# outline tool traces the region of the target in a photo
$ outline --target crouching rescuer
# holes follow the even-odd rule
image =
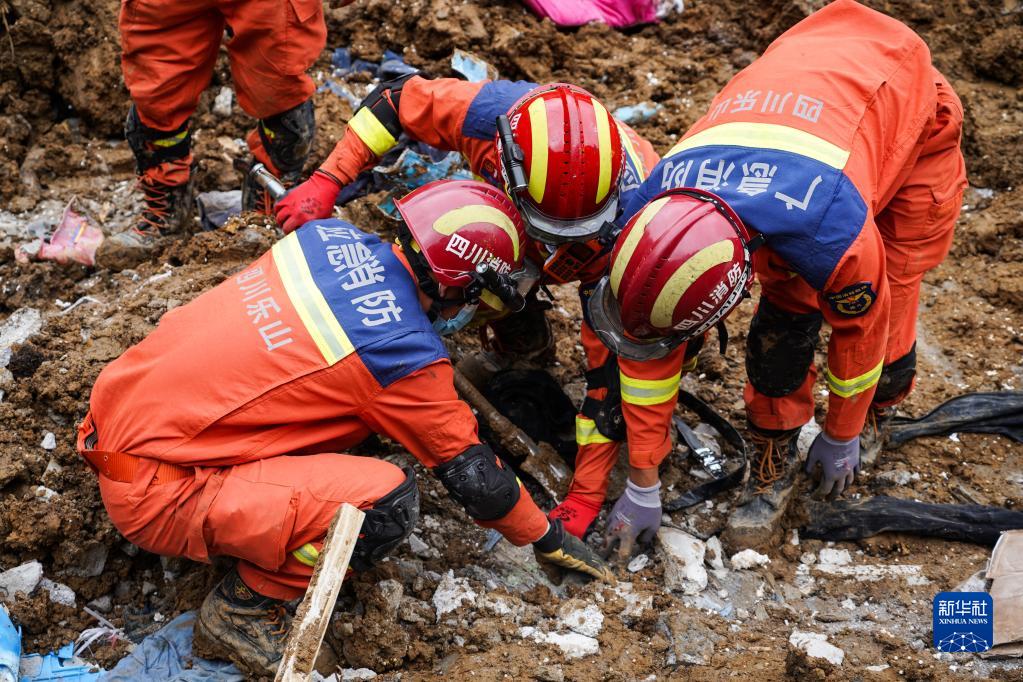
[[[438,477],[450,493],[482,527],[498,529],[514,545],[533,544],[538,561],[550,573],[572,569],[597,579],[612,580],[605,563],[556,521],[549,522],[514,474],[478,437],[475,417],[455,393],[452,368],[437,330],[517,295],[513,277],[522,269],[523,226],[509,198],[488,184],[466,181],[443,181],[423,187],[397,203],[403,219],[396,246],[338,219],[315,220],[294,231],[250,265],[186,305],[168,312],[150,335],[104,369],[92,390],[89,413],[79,428],[78,449],[98,475],[100,491],[113,524],[132,542],[157,554],[208,561],[215,556],[237,557],[237,565],[205,599],[196,622],[195,647],[200,655],[231,660],[249,674],[274,676],[293,615],[293,603],[306,589],[329,523],[342,503],[354,504],[367,514],[350,566],[366,570],[410,535],[418,516],[419,495],[413,471],[378,459],[344,454],[374,432],[395,440]],[[452,238],[472,249],[447,249]]]

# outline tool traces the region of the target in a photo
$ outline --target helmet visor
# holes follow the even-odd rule
[[[605,223],[614,221],[618,212],[618,195],[617,190],[609,197],[600,211],[588,217],[568,220],[552,218],[539,210],[528,195],[528,190],[523,189],[510,193],[523,218],[526,232],[532,238],[547,244],[556,245],[568,242],[587,241],[598,238]]]
[[[620,357],[636,361],[643,361],[659,359],[664,357],[687,340],[688,336],[683,334],[673,337],[666,337],[650,341],[643,341],[629,338],[625,332],[621,319],[619,307],[609,284],[609,279],[606,275],[599,281],[587,303],[587,312],[590,324],[600,341],[613,352]]]

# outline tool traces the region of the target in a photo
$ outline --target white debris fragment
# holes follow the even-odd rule
[[[423,556],[430,553],[430,546],[414,533],[409,536],[409,544],[413,553],[418,556]]]
[[[929,579],[921,573],[922,565],[860,565],[848,566],[821,562],[812,568],[822,573],[852,578],[860,582],[874,582],[886,578],[894,578],[901,577],[905,579],[908,585],[915,586],[930,584]]]
[[[225,118],[230,116],[232,112],[232,106],[233,92],[230,87],[224,86],[216,96],[212,107],[213,113]]]
[[[874,665],[865,667],[865,670],[872,672],[882,672],[890,668],[890,664],[882,664],[878,665]]]
[[[852,599],[847,597],[846,599],[841,602],[842,608],[849,610],[855,610],[857,607],[855,603]]]
[[[44,501],[49,501],[59,493],[47,487],[41,485],[35,487],[33,490],[34,495],[38,498]]]
[[[626,605],[625,609],[619,614],[621,618],[635,618],[641,616],[646,609],[652,608],[653,604],[653,594],[648,594],[641,596],[633,592],[633,587],[632,583],[626,582],[619,582],[612,590],[625,601]]]
[[[844,659],[844,651],[828,642],[825,634],[794,630],[790,636],[789,643],[799,649],[803,650],[810,657],[824,659],[836,666],[840,666]]]
[[[695,595],[707,588],[708,578],[707,572],[703,564],[706,548],[702,541],[678,529],[661,526],[657,533],[659,549],[664,565],[664,577],[666,586],[672,590],[678,590],[688,595]]]
[[[949,439],[954,442],[959,443],[960,441],[959,434],[957,433],[952,433],[949,435]]]
[[[808,565],[814,564],[817,560],[817,556],[812,552],[805,552],[801,555],[799,560],[801,564]]]
[[[649,557],[645,554],[639,554],[630,561],[627,566],[627,570],[630,572],[635,573],[644,569],[649,564]]]
[[[840,566],[850,564],[852,560],[849,550],[845,549],[841,549],[823,548],[819,554],[819,563],[823,565],[829,565]]]
[[[70,607],[74,607],[76,603],[76,596],[74,591],[66,585],[44,578],[39,582],[39,587],[49,593],[49,598],[51,602]]]
[[[532,627],[522,627],[519,632],[521,637],[532,639],[537,642],[552,644],[558,647],[567,658],[579,658],[595,654],[599,651],[599,642],[594,638],[573,632],[567,633],[543,633]]]
[[[713,536],[705,542],[706,552],[705,559],[707,564],[712,568],[716,570],[720,570],[724,569],[724,560],[725,554],[721,542],[717,536]]]
[[[817,436],[821,431],[820,425],[812,418],[807,423],[803,425],[797,438],[797,450],[804,459],[807,454],[811,445]]]
[[[44,435],[43,439],[41,443],[41,447],[46,450],[54,450],[56,447],[56,438],[54,433],[47,431]]]
[[[0,573],[0,600],[12,602],[16,594],[20,592],[29,595],[34,591],[42,579],[43,571],[41,563],[37,561],[32,561]]]
[[[8,366],[11,356],[11,346],[22,343],[40,331],[42,327],[42,317],[40,311],[34,308],[21,308],[10,315],[0,326],[0,368]]]
[[[442,615],[455,610],[464,602],[473,603],[477,598],[477,594],[471,587],[465,578],[455,578],[453,570],[449,570],[442,578],[433,596],[432,600],[436,609],[438,621]]]
[[[571,610],[562,614],[559,620],[559,625],[576,633],[590,637],[596,637],[602,629],[605,614],[595,605],[591,604],[584,608]]]
[[[371,669],[365,668],[360,668],[356,669],[352,668],[342,668],[340,678],[341,682],[362,682],[373,679],[377,677],[377,673]]]
[[[750,569],[768,564],[771,560],[768,556],[759,553],[752,549],[747,549],[732,555],[730,561],[732,568],[738,570],[745,570]]]

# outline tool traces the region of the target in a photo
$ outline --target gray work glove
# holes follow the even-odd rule
[[[812,495],[816,498],[834,499],[850,487],[859,469],[860,448],[859,447],[859,435],[848,441],[835,441],[825,433],[821,432],[812,443],[807,457],[805,470],[807,474],[811,474],[816,465],[820,463],[822,472],[820,482]]]
[[[649,543],[659,528],[662,514],[659,481],[653,486],[644,488],[636,485],[629,479],[626,484],[626,490],[615,504],[609,517],[604,539],[604,551],[606,556],[616,549],[619,560],[626,561],[630,558],[637,540],[643,543]]]

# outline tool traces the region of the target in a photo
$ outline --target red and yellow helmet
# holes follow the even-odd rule
[[[523,223],[514,205],[502,191],[487,183],[464,180],[439,180],[420,187],[394,203],[404,223],[399,230],[398,241],[417,277],[420,288],[435,301],[461,303],[440,297],[437,285],[464,288],[468,297],[465,303],[481,302],[495,310],[503,310],[503,296],[511,296],[510,289],[501,289],[502,283],[508,287],[523,270],[527,242]],[[481,268],[487,277],[480,277]]]
[[[588,303],[587,309],[592,327],[604,344],[623,357],[640,360],[662,357],[688,339],[700,336],[730,313],[747,293],[753,282],[749,235],[741,220],[723,200],[708,192],[687,187],[664,192],[649,203],[630,220],[619,237],[610,258],[610,273],[600,281]]]
[[[618,208],[618,189],[624,166],[624,149],[617,123],[601,103],[586,91],[574,85],[555,83],[536,88],[523,97],[498,124],[497,144],[502,176],[507,190],[522,213],[527,232],[532,237],[549,244],[588,240],[596,237],[605,223],[615,219]]]

